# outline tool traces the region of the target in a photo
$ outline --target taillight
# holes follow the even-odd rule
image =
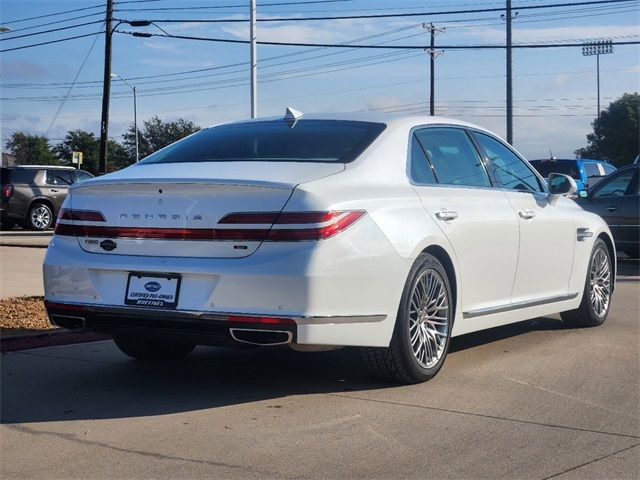
[[[267,325],[290,325],[295,326],[296,324],[295,320],[288,318],[269,317],[257,316],[231,315],[227,318],[229,322],[244,323],[260,324]]]
[[[266,235],[265,241],[292,241],[319,240],[331,237],[345,230],[364,215],[365,211],[358,210],[354,211],[297,212],[284,212],[280,213],[274,212],[236,213],[228,214],[220,220],[220,224],[264,225],[269,224],[273,225]],[[296,227],[280,227],[284,225],[291,225]],[[310,228],[310,224],[318,225]]]
[[[0,196],[3,198],[8,198],[12,197],[14,191],[14,187],[11,183],[7,183],[2,185],[1,192]]]
[[[98,211],[80,210],[66,209],[62,209],[57,217],[63,220],[89,221],[100,222],[105,222],[106,220],[102,213]]]

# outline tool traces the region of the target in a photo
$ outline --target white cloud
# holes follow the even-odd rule
[[[147,41],[143,42],[143,46],[150,49],[158,51],[167,52],[177,52],[178,50],[176,43],[167,42],[166,40],[160,40],[158,41]]]

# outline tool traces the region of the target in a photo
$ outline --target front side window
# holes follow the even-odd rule
[[[584,164],[587,177],[588,178],[590,178],[601,177],[602,175],[596,163],[586,163]]]
[[[93,178],[92,175],[82,171],[76,171],[78,172],[74,172],[74,183],[79,183],[90,179]]]
[[[606,164],[605,164],[603,165],[602,165],[604,169],[605,175],[607,175],[616,171],[616,168],[610,165]]]
[[[599,188],[594,192],[593,196],[594,198],[605,197],[614,197],[623,196],[627,194],[631,194],[634,192],[630,192],[630,187],[636,169],[629,169],[618,173],[607,179],[602,181],[598,186]]]
[[[299,162],[322,163],[348,163],[358,157],[380,134],[386,128],[386,124],[357,121],[319,120],[307,120],[303,118],[294,123],[283,120],[259,121],[222,125],[203,130],[171,145],[145,158],[140,164],[195,162],[229,162],[234,161],[257,162]]]
[[[490,187],[490,181],[479,156],[466,132],[461,129],[436,127],[419,130],[415,134],[422,148],[430,161],[438,183],[452,185]]]
[[[51,185],[64,186],[68,186],[73,183],[73,179],[68,171],[60,170],[46,170],[46,183]]]
[[[476,138],[485,151],[488,159],[490,169],[499,187],[513,190],[539,192],[543,190],[536,176],[526,164],[513,152],[503,144],[497,140],[483,133],[473,132]]]

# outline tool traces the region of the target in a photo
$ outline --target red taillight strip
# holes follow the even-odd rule
[[[71,304],[57,303],[45,300],[44,302],[46,310],[53,311],[82,311],[86,310],[85,306],[81,305]]]
[[[323,212],[260,212],[238,213],[232,213],[225,216],[217,223],[221,224],[310,224],[325,223],[347,212],[341,211],[325,211]]]
[[[291,229],[271,229],[267,236],[266,241],[293,241],[316,240],[327,239],[341,232],[349,227],[364,215],[365,211],[351,211],[336,221],[325,226],[313,228]]]
[[[228,322],[245,323],[261,324],[272,325],[290,325],[295,326],[296,324],[295,320],[289,318],[267,317],[255,316],[233,315],[228,316]]]
[[[108,227],[88,225],[57,224],[55,233],[59,235],[106,238],[153,239],[182,240],[226,240],[249,241],[262,241],[267,233],[267,229],[201,229],[179,228],[155,228],[133,227]]]
[[[102,213],[98,211],[82,210],[66,209],[62,209],[59,214],[57,218],[64,220],[86,221],[105,222],[106,220]]]

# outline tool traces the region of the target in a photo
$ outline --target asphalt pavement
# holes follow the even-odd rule
[[[0,472],[3,478],[383,478],[636,479],[640,470],[640,384],[639,313],[640,284],[631,278],[618,283],[610,316],[603,326],[591,329],[565,329],[557,318],[543,318],[454,339],[451,352],[442,371],[432,382],[404,387],[377,381],[362,367],[356,350],[348,349],[325,353],[298,353],[284,349],[229,350],[200,347],[186,360],[173,364],[136,362],[122,355],[110,341],[9,353],[2,356]]]

